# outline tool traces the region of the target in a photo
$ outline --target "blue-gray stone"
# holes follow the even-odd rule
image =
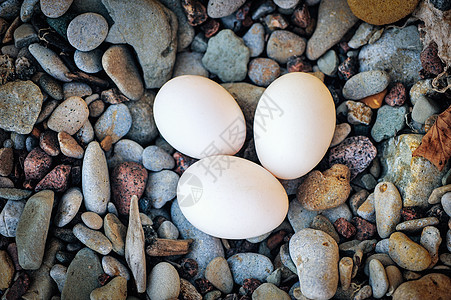
[[[147,169],[151,171],[160,171],[164,169],[170,169],[174,168],[175,164],[174,158],[169,154],[159,147],[154,145],[152,145],[145,148],[142,154],[142,158],[143,166]]]
[[[149,172],[148,179],[145,191],[145,196],[150,199],[153,207],[157,208],[161,208],[169,201],[176,197],[178,180],[179,180],[179,175],[173,171],[167,170],[163,170],[158,172]]]
[[[132,118],[132,125],[125,137],[130,139],[142,145],[148,144],[154,140],[158,135],[158,131],[155,122],[153,114],[153,105],[155,94],[149,90],[145,90],[144,95],[137,101],[130,101],[126,103]]]
[[[191,245],[191,251],[185,257],[193,259],[198,263],[198,274],[192,279],[202,278],[204,277],[205,269],[210,261],[219,256],[224,258],[224,250],[220,239],[211,236],[195,228],[185,217],[181,211],[176,199],[172,204],[171,209],[171,215],[172,221],[177,227],[182,238],[185,239],[193,239],[193,243]]]
[[[243,40],[246,46],[249,48],[251,57],[256,57],[260,55],[264,50],[265,44],[264,35],[265,37],[265,31],[263,25],[260,23],[254,23],[251,27],[246,33],[243,37]]]
[[[371,133],[372,136],[377,143],[383,140],[394,136],[405,127],[405,116],[408,112],[408,107],[404,105],[405,106],[393,107],[388,105],[384,105],[377,110],[377,117],[375,123],[372,128]]]
[[[229,265],[232,272],[233,277],[236,284],[242,285],[245,279],[250,278],[254,278],[264,282],[269,275],[274,271],[274,267],[270,259],[263,255],[255,253],[239,253],[234,255],[227,259]]]
[[[361,48],[359,55],[360,72],[371,70],[386,70],[389,74],[393,82],[401,82],[407,86],[411,86],[420,79],[419,72],[422,68],[420,58],[420,53],[422,49],[422,45],[417,27],[418,26],[413,25],[403,28],[392,28],[385,31],[379,40],[372,44],[367,45]]]
[[[390,78],[387,72],[380,70],[373,70],[369,71],[361,72],[351,77],[345,84],[342,91],[344,98],[354,100],[359,100],[371,95],[373,95],[383,91],[387,87],[390,82]]]
[[[142,163],[143,147],[136,142],[128,139],[122,139],[114,145],[114,151],[112,157],[108,158],[108,165],[109,169],[112,169],[123,162],[135,162],[140,164]]]
[[[279,255],[282,263],[282,264],[295,274],[297,274],[297,270],[295,265],[292,260],[289,251],[289,245],[287,244],[285,244],[280,247]]]
[[[17,225],[22,214],[23,210],[25,206],[25,200],[18,200],[20,201],[12,200],[8,200],[2,210],[0,214],[0,234],[6,237],[15,237],[16,233]]]
[[[97,121],[94,128],[97,138],[101,141],[109,134],[112,138],[112,142],[115,143],[120,139],[127,134],[131,127],[132,123],[132,118],[129,110],[126,105],[121,103],[116,105],[110,105]]]
[[[289,206],[288,215],[288,219],[295,232],[299,231],[310,226],[311,223],[314,218],[318,213],[319,212],[314,211],[310,211],[304,208],[300,203],[300,202],[295,199],[290,202]]]

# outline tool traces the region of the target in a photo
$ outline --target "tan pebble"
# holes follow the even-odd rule
[[[83,157],[84,151],[83,149],[72,136],[63,131],[58,133],[58,140],[61,151],[65,156],[80,159]]]
[[[340,282],[343,290],[347,290],[350,286],[352,277],[353,266],[353,262],[352,258],[348,257],[344,257],[340,260],[339,264]]]
[[[101,217],[97,214],[93,212],[84,212],[81,216],[81,218],[85,225],[90,228],[95,230],[99,230],[103,225],[103,221]]]
[[[431,257],[429,253],[425,248],[418,244],[414,242],[404,234],[400,232],[395,232],[390,236],[389,243],[389,254],[390,256],[396,264],[405,269],[413,271],[422,271],[429,267],[431,263]]]
[[[112,144],[112,137],[109,135],[108,135],[101,141],[100,145],[102,149],[106,152],[109,152],[107,151],[111,150]]]
[[[329,147],[333,147],[339,144],[348,136],[351,131],[351,126],[347,123],[342,123],[336,125],[333,137],[331,143]]]

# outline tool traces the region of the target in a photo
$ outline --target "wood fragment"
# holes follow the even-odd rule
[[[66,77],[70,79],[83,82],[88,84],[92,84],[98,86],[102,88],[106,88],[109,86],[109,82],[107,81],[92,75],[90,75],[80,71],[76,71],[71,73],[70,72],[65,74]]]
[[[192,239],[182,240],[178,240],[164,239],[156,238],[148,247],[147,245],[146,251],[147,255],[152,256],[162,256],[183,255],[189,253],[189,246],[193,241]]]
[[[21,21],[19,16],[17,16],[11,24],[7,30],[3,38],[2,43],[3,44],[7,44],[13,41],[13,36],[14,32],[19,26]]]

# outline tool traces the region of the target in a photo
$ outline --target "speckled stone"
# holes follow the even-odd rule
[[[63,165],[58,165],[47,174],[35,187],[35,191],[48,190],[52,190],[56,192],[63,192],[66,190],[69,183],[69,177],[71,169],[71,166],[62,164]]]
[[[96,135],[99,140],[103,140],[108,135],[112,137],[112,142],[115,143],[120,139],[127,134],[130,129],[132,125],[132,118],[128,108],[126,105],[121,103],[122,104],[110,105],[98,120],[94,126],[94,128]]]
[[[306,55],[309,60],[316,60],[340,40],[344,35],[358,20],[351,11],[346,0],[322,0],[319,7],[317,26],[307,45]]]
[[[451,278],[443,274],[436,273],[432,273],[424,276],[417,280],[408,281],[400,285],[393,294],[393,300],[414,299],[445,299],[449,298],[449,288],[451,285]]]
[[[66,99],[73,96],[83,97],[92,95],[92,89],[87,83],[79,82],[71,82],[67,83],[63,83],[63,90],[64,98]]]
[[[38,62],[44,70],[46,72],[53,77],[59,80],[65,82],[69,82],[73,80],[67,78],[65,74],[69,72],[68,68],[57,54],[51,50],[37,43],[35,43],[28,46],[28,49],[33,56]]]
[[[348,0],[349,7],[350,7],[354,15],[368,23],[376,25],[383,25],[393,23],[403,18],[413,12],[419,1],[420,0],[396,1],[382,2],[369,0],[363,1],[352,0]]]
[[[217,75],[224,82],[231,82],[242,81],[247,76],[247,66],[250,55],[250,51],[245,45],[242,39],[235,35],[233,31],[229,29],[222,30],[209,40],[207,50],[202,59],[203,64],[209,72]]]
[[[381,182],[375,187],[374,198],[374,204],[376,216],[376,222],[378,233],[381,238],[386,238],[397,229],[397,225],[400,221],[401,217],[402,201],[401,197],[395,185],[389,182]]]
[[[329,164],[343,164],[347,166],[350,170],[352,179],[368,167],[376,156],[377,152],[376,148],[368,138],[364,136],[355,136],[346,138],[340,145],[335,147],[330,150],[329,159]]]
[[[369,264],[369,283],[372,288],[373,293],[373,297],[377,299],[382,298],[386,293],[389,287],[389,283],[385,269],[381,262],[374,258]]]
[[[38,146],[29,153],[25,159],[24,164],[24,171],[26,180],[41,180],[50,170],[52,163],[52,158],[48,155],[42,150]]]
[[[105,39],[107,35],[108,31],[108,24],[106,20],[102,15],[95,13],[84,13],[79,15],[72,19],[68,26],[67,31],[67,37],[69,42],[72,46],[78,50],[83,51],[91,51],[97,48]]]
[[[17,225],[16,235],[16,239],[19,263],[21,267],[27,270],[35,270],[39,268],[43,260],[46,240],[50,223],[51,213],[54,200],[54,192],[47,190],[35,194],[27,200],[20,219]]]
[[[49,0],[40,0],[40,6],[42,13],[46,16],[50,18],[56,18],[60,17],[68,10],[71,5],[73,1],[74,0],[55,1]]]
[[[180,292],[180,278],[178,274],[176,269],[170,264],[166,262],[161,262],[156,265],[149,274],[147,290],[146,289],[147,296],[151,299],[175,299],[179,296]]]
[[[345,84],[342,91],[343,95],[346,99],[357,100],[361,99],[368,96],[376,94],[386,89],[390,81],[390,78],[387,72],[383,71],[375,70],[371,71],[361,72],[355,75],[348,80]]]
[[[290,240],[289,247],[290,255],[297,268],[297,273],[299,278],[302,294],[311,299],[330,299],[335,293],[337,289],[339,278],[338,270],[339,254],[338,246],[334,239],[327,234],[321,231],[307,228],[296,233]]]
[[[106,212],[107,205],[110,199],[110,183],[107,164],[105,155],[98,142],[94,141],[88,145],[85,151],[82,168],[82,187],[84,198],[84,203],[87,211],[92,211],[102,215]]]
[[[15,271],[13,262],[7,252],[3,250],[0,250],[0,288],[1,290],[5,290],[9,288],[13,280],[14,273]]]
[[[344,165],[336,164],[322,173],[317,170],[310,172],[298,189],[297,198],[301,205],[307,209],[316,211],[323,210],[339,206],[346,201],[351,191],[350,182],[350,174],[349,169]]]
[[[332,147],[336,146],[342,142],[349,134],[351,131],[351,126],[347,123],[340,123],[342,124],[337,124],[334,131],[334,135],[331,142],[330,147]]]
[[[146,185],[148,174],[145,168],[140,164],[133,162],[124,162],[116,167],[111,174],[111,180],[112,200],[121,215],[126,215],[129,213],[131,197],[135,194],[139,199],[143,195]]]
[[[4,129],[8,131],[13,131],[22,134],[27,134],[31,132],[40,112],[43,101],[43,96],[38,86],[31,81],[19,81],[9,82],[0,86],[0,128]]]
[[[79,223],[74,226],[73,231],[74,235],[85,245],[91,249],[103,255],[106,255],[112,251],[112,245],[108,238],[102,233],[99,231],[93,230]]]
[[[384,100],[388,105],[393,106],[399,106],[404,104],[406,100],[407,96],[406,93],[406,89],[404,85],[400,82],[396,82],[386,95]]]
[[[265,58],[254,58],[249,64],[248,75],[252,82],[259,86],[263,86],[266,87],[274,81],[280,74],[280,68],[277,62],[271,59]]]
[[[227,259],[227,261],[230,267],[234,280],[236,284],[242,285],[245,278],[254,278],[263,281],[271,274],[274,269],[274,267],[270,259],[263,255],[255,253],[239,253],[234,255]]]
[[[101,217],[97,214],[93,212],[85,212],[81,214],[81,218],[84,224],[91,229],[96,230],[97,230],[101,229],[103,225],[103,221]]]
[[[416,134],[405,134],[390,139],[382,144],[381,162],[383,171],[381,176],[382,180],[390,182],[396,185],[402,196],[404,207],[419,206],[424,207],[428,207],[428,198],[433,189],[441,185],[441,179],[448,169],[446,168],[441,172],[427,160],[421,157],[412,157],[412,152],[421,144],[422,135]]]
[[[64,131],[70,135],[74,135],[83,125],[87,121],[89,114],[89,110],[87,105],[85,101],[80,97],[75,96],[67,99],[63,102],[54,110],[47,123],[48,127],[56,132],[60,132]]]
[[[431,257],[429,253],[425,248],[409,239],[406,235],[400,232],[395,232],[390,236],[389,243],[389,254],[393,261],[397,263],[401,267],[413,271],[422,271],[426,269],[431,263]]]
[[[107,74],[113,81],[119,89],[124,95],[132,100],[138,100],[142,97],[144,90],[142,79],[139,70],[135,63],[132,55],[126,46],[122,45],[115,45],[106,50],[102,57],[102,64],[103,68]]]
[[[437,263],[439,259],[439,248],[442,242],[442,238],[441,237],[440,232],[436,227],[432,226],[426,226],[423,230],[421,234],[420,243],[429,253],[431,257],[431,265],[428,267],[430,268],[436,264],[438,264]]]
[[[271,34],[267,43],[266,50],[268,57],[276,61],[281,64],[287,63],[289,57],[302,55],[304,53],[306,45],[306,40],[303,38],[289,31],[283,30],[276,30]]]

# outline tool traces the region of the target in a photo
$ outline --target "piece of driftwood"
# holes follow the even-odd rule
[[[164,239],[156,238],[148,247],[147,245],[146,251],[147,255],[152,256],[163,256],[182,255],[186,254],[190,251],[189,248],[190,244],[194,241],[192,239],[182,240],[178,240]]]
[[[105,80],[95,76],[79,71],[75,71],[71,73],[66,73],[65,76],[70,79],[80,81],[98,86],[101,88],[107,88],[109,85],[108,81]]]

